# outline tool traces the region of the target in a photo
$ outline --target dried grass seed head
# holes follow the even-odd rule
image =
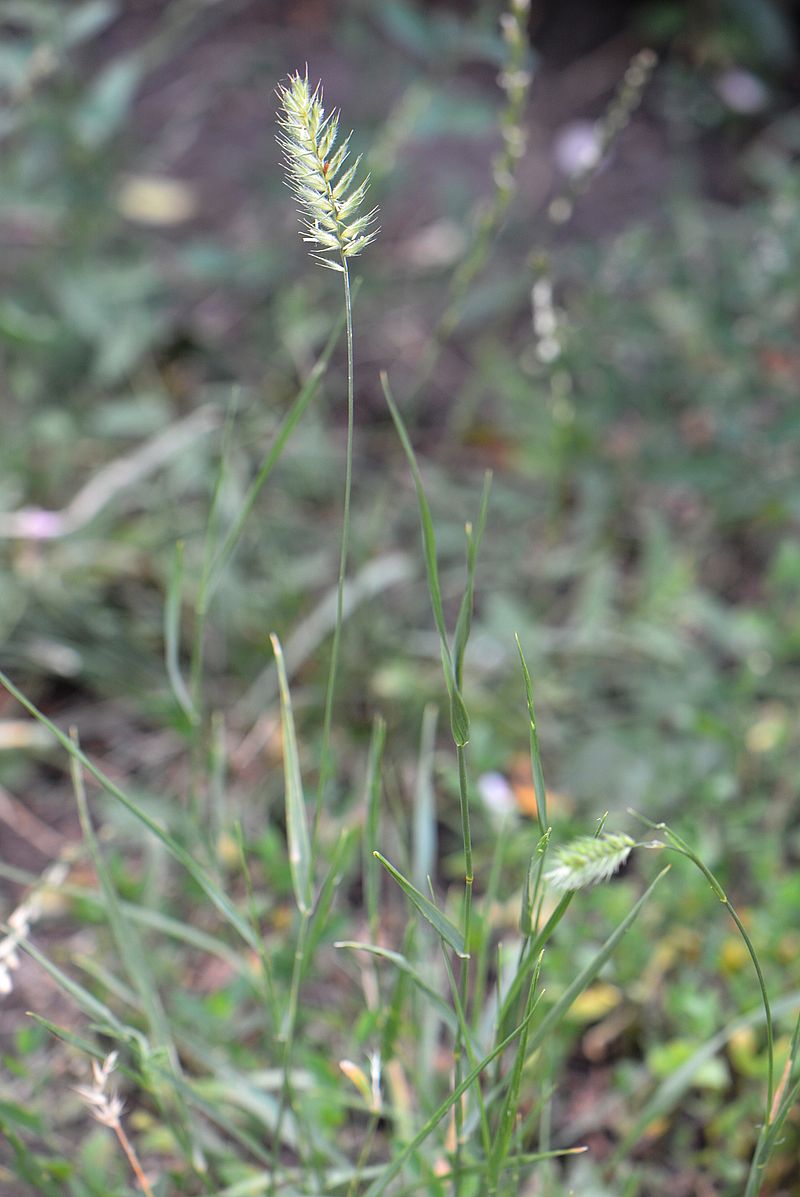
[[[124,1103],[110,1086],[110,1078],[117,1064],[118,1054],[115,1050],[105,1058],[102,1064],[95,1060],[92,1061],[93,1084],[89,1086],[77,1086],[75,1091],[98,1122],[113,1129],[119,1126],[124,1107]]]
[[[294,193],[300,208],[303,240],[315,247],[311,254],[321,265],[343,272],[345,260],[355,256],[374,240],[378,231],[374,226],[378,208],[360,213],[370,183],[368,174],[360,183],[356,182],[361,156],[349,163],[351,133],[339,143],[339,114],[336,110],[326,114],[322,102],[322,90],[320,82],[311,91],[306,70],[304,76],[297,72],[289,76],[288,83],[279,86],[278,143],[282,150],[287,184]]]

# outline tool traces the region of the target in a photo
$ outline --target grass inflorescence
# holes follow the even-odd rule
[[[326,113],[322,103],[321,82],[311,91],[307,73],[296,72],[278,90],[280,109],[278,120],[280,132],[278,136],[288,183],[298,202],[302,216],[303,240],[313,246],[312,255],[322,266],[339,271],[345,270],[347,260],[356,256],[376,238],[377,230],[373,227],[377,216],[377,208],[361,212],[368,191],[369,177],[357,182],[361,159],[358,155],[351,163],[350,144],[352,133],[340,140],[338,111]]]

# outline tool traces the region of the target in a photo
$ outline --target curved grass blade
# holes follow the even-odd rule
[[[101,1032],[121,1042],[137,1044],[144,1056],[152,1050],[145,1036],[138,1030],[120,1021],[112,1010],[62,970],[28,940],[21,937],[18,942],[20,949],[24,951],[47,972],[59,988],[70,996],[80,1008]],[[4,925],[0,925],[0,929],[7,933],[8,929]]]
[[[461,959],[468,959],[469,955],[466,951],[462,933],[439,909],[433,902],[422,893],[395,868],[380,852],[376,851],[374,855],[400,886],[424,918],[431,924],[441,940],[454,950]]]
[[[644,816],[637,814],[638,818],[647,825],[662,832],[666,838],[670,849],[690,860],[705,877],[715,895],[725,907],[736,926],[752,962],[757,978],[765,1014],[765,1026],[767,1043],[768,1069],[767,1089],[764,1120],[765,1126],[770,1123],[775,1089],[774,1070],[774,1039],[772,1014],[766,983],[756,949],[739,915],[718,879],[694,851],[689,844],[663,822],[655,824]]]

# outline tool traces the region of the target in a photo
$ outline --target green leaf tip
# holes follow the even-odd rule
[[[374,851],[373,855],[394,879],[420,913],[432,926],[442,941],[452,948],[460,959],[469,959],[462,933],[439,909],[436,905],[409,881],[378,851]]]
[[[337,111],[326,114],[322,102],[321,82],[311,91],[306,67],[305,73],[296,72],[277,88],[279,104],[277,141],[282,151],[287,184],[294,194],[301,212],[301,235],[306,243],[314,247],[310,252],[317,262],[328,268],[345,272],[347,259],[355,257],[376,238],[378,230],[375,226],[378,208],[360,212],[369,184],[369,175],[355,184],[361,157],[345,166],[350,156],[350,133],[336,146],[339,135],[339,115]]]

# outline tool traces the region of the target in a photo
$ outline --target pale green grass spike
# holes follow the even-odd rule
[[[322,266],[344,272],[344,260],[355,257],[375,239],[378,230],[374,226],[378,208],[358,213],[368,190],[369,175],[356,186],[355,179],[360,158],[343,170],[348,159],[350,135],[334,150],[339,131],[339,114],[335,111],[326,115],[322,103],[321,83],[311,91],[307,74],[296,72],[279,88],[278,143],[283,152],[287,183],[295,195],[301,214],[301,234],[305,242],[314,247],[311,254]]]

